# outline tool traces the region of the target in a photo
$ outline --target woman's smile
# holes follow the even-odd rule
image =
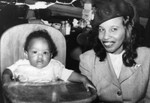
[[[104,46],[107,48],[111,48],[113,46],[114,42],[110,41],[103,41]]]

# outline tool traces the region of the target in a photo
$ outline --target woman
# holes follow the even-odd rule
[[[94,18],[92,22],[92,28],[94,32],[91,37],[94,37],[94,44],[92,49],[87,51],[80,55],[80,70],[82,74],[87,76],[93,83],[96,87],[98,96],[100,102],[127,103],[150,103],[150,80],[149,82],[150,76],[150,49],[143,47],[139,47],[136,38],[136,34],[134,30],[134,25],[133,21],[134,15],[134,11],[131,5],[127,2],[123,0],[96,0],[95,3],[95,10],[96,10]]]

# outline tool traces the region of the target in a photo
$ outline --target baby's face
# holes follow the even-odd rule
[[[36,39],[32,39],[29,44],[28,51],[27,53],[28,57],[29,60],[31,65],[40,69],[48,65],[51,59],[51,56],[50,49],[46,40],[42,38],[34,38]]]

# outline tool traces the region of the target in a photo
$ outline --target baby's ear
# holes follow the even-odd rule
[[[27,51],[24,51],[24,58],[27,59],[28,59]]]
[[[53,54],[49,55],[52,57],[50,58],[53,58]]]

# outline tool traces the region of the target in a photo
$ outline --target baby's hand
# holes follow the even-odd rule
[[[7,82],[3,84],[3,88],[7,88],[11,87],[15,85],[18,85],[19,83],[20,82],[12,81],[11,82]]]
[[[88,92],[90,91],[89,88],[91,88],[95,90],[96,90],[96,89],[92,82],[86,77],[85,78],[83,81],[83,83],[85,87]]]
[[[16,81],[25,82],[29,81],[28,80],[27,78],[22,75],[18,75],[18,77],[16,77]]]

